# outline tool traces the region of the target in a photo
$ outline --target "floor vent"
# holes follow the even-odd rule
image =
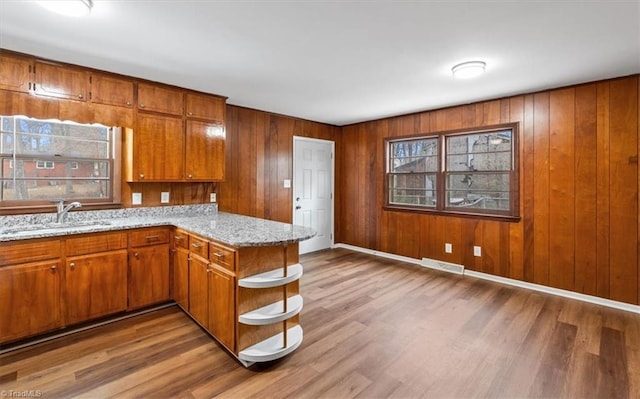
[[[462,265],[445,262],[428,258],[422,258],[421,265],[434,269],[448,272],[456,274],[463,275],[464,273],[464,266]]]

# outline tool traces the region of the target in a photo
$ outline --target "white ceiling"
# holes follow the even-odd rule
[[[117,1],[95,0],[92,15],[83,19],[59,16],[28,0],[0,0],[0,47],[62,61],[227,96],[228,103],[339,125],[613,77],[640,73],[640,0],[467,1],[279,0],[232,1],[212,0],[123,0]],[[450,67],[465,60],[481,60],[487,62],[487,73],[473,81],[452,78]]]

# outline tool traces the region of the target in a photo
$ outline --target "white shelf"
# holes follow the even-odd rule
[[[297,295],[287,298],[286,309],[288,310],[284,313],[284,300],[276,302],[252,311],[243,314],[239,316],[239,322],[248,325],[267,325],[286,320],[298,314],[302,310],[303,304],[303,298],[299,295]]]
[[[283,333],[280,333],[254,345],[239,352],[238,357],[240,360],[250,362],[263,362],[275,360],[285,356],[292,352],[299,347],[303,339],[303,331],[301,326],[297,325],[287,330],[287,346],[284,348]]]
[[[286,276],[283,274],[283,268],[280,268],[259,274],[243,278],[238,281],[238,285],[241,287],[250,288],[268,288],[281,286],[297,280],[303,275],[303,266],[299,263],[292,265],[288,266]]]

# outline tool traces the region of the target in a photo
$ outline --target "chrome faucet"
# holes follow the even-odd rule
[[[56,222],[59,223],[64,223],[66,218],[66,214],[73,208],[78,208],[82,206],[83,205],[79,202],[72,202],[65,206],[64,202],[66,200],[62,199],[57,201],[56,202],[57,211]]]

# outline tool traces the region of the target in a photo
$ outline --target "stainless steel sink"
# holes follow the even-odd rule
[[[111,222],[107,221],[89,220],[84,221],[72,221],[61,223],[50,223],[35,225],[25,225],[17,226],[5,229],[0,229],[0,234],[15,234],[31,232],[38,233],[36,232],[48,233],[57,231],[81,229],[87,229],[98,226],[111,225]]]

